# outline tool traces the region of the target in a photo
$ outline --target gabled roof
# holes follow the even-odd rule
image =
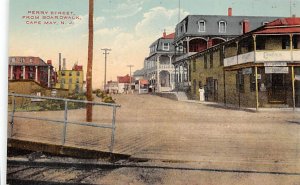
[[[118,83],[130,83],[130,77],[128,74],[125,76],[118,76],[117,79]],[[131,77],[131,82],[133,82],[133,77]]]
[[[39,57],[27,56],[12,56],[10,57],[9,58],[9,65],[24,66],[50,66],[40,58]]]

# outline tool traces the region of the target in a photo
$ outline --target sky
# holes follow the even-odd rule
[[[132,72],[143,67],[144,60],[149,54],[149,46],[157,39],[161,37],[164,30],[166,30],[167,34],[174,32],[176,24],[185,17],[190,14],[203,15],[227,15],[228,6],[233,8],[233,15],[258,16],[279,16],[286,17],[290,16],[290,6],[293,14],[300,12],[300,0],[291,0],[291,7],[290,0],[95,0],[94,15],[94,45],[93,68],[93,89],[103,87],[104,71],[104,56],[102,48],[110,48],[111,50],[107,58],[107,80],[116,80],[118,76],[123,76],[130,73],[128,65],[134,65]],[[10,0],[9,21],[9,56],[36,56],[42,58],[44,61],[51,60],[54,66],[58,71],[58,55],[62,52],[62,57],[67,59],[67,68],[70,69],[76,63],[83,66],[85,73],[87,68],[88,22],[88,0]],[[43,16],[58,16],[50,12],[69,12],[75,19],[70,18],[63,20],[51,19],[43,19]],[[44,13],[44,15],[35,13]],[[49,24],[55,22],[55,24]]]

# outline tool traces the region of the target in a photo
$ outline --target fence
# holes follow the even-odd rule
[[[109,103],[95,102],[91,101],[79,100],[60,98],[53,97],[39,96],[27,95],[21,94],[9,93],[8,96],[12,97],[11,103],[12,101],[12,107],[10,117],[12,118],[9,120],[10,126],[10,137],[14,136],[13,135],[14,123],[14,118],[18,118],[29,119],[34,120],[47,121],[51,123],[59,123],[63,124],[62,135],[61,145],[65,145],[66,139],[67,125],[70,124],[100,128],[111,129],[111,139],[110,143],[109,150],[112,154],[113,150],[115,137],[116,121],[116,109],[121,106],[117,104]],[[15,115],[16,109],[16,97],[27,98],[31,98],[31,101],[51,100],[62,101],[64,102],[64,119],[62,120],[51,119],[45,118],[26,116],[21,116]],[[97,106],[105,106],[112,107],[112,116],[111,125],[107,124],[102,124],[91,122],[84,122],[68,121],[68,102],[91,104]]]

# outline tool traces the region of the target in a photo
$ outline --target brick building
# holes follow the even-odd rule
[[[191,61],[191,83],[192,81],[191,93],[194,98],[199,99],[199,88],[205,88],[206,101],[212,101],[244,107],[252,107],[256,108],[263,107],[300,107],[300,84],[299,80],[300,74],[300,18],[286,18],[278,19],[252,31],[246,33],[240,36],[200,52],[189,57]]]
[[[55,84],[57,80],[57,75],[52,65],[52,61],[48,59],[47,64],[45,61],[38,57],[28,56],[12,56],[10,57],[9,57],[8,78],[10,80],[33,80],[42,85],[43,86],[49,87],[53,87]]]

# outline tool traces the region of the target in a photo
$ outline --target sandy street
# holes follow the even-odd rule
[[[281,175],[267,174],[271,172],[300,173],[300,113],[289,111],[262,111],[257,113],[245,111],[220,108],[201,104],[175,101],[151,95],[122,94],[113,96],[122,107],[117,111],[115,153],[129,154],[134,159],[147,159],[151,162],[159,164],[166,163],[182,167],[212,169],[258,171],[268,173],[259,174],[224,173],[219,172],[179,171],[174,170],[162,171],[148,171],[140,172],[123,169],[114,171],[101,180],[102,184],[109,183],[111,179],[117,179],[128,184],[144,184],[134,180],[138,174],[145,174],[163,179],[154,183],[144,183],[148,184],[259,184],[288,184],[299,185],[300,175]],[[15,138],[53,143],[61,143],[61,125],[57,124],[39,123],[22,119],[16,119],[16,123],[14,128]],[[110,139],[110,130],[87,128],[80,126],[70,125],[67,130],[67,140],[66,144],[72,146],[92,148],[107,151]],[[94,107],[94,121],[99,122],[109,123],[111,118],[111,108]],[[63,119],[63,111],[49,111],[36,113],[16,113],[20,115],[33,115],[59,119]],[[69,111],[69,120],[84,120],[85,109]]]

